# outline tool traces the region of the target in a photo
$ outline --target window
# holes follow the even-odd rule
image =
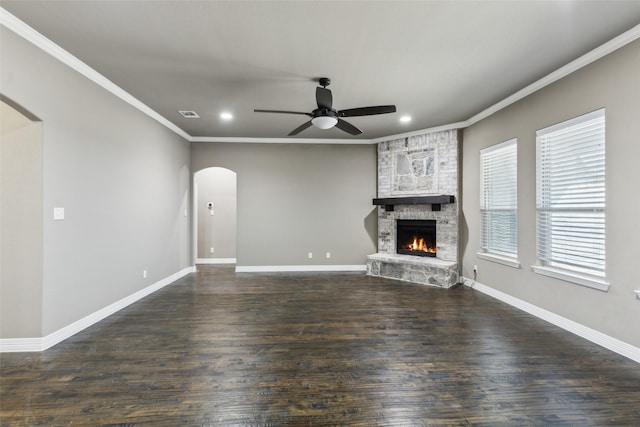
[[[481,212],[481,246],[484,252],[477,255],[481,258],[487,259],[518,267],[517,259],[517,140],[513,139],[480,151],[481,171],[480,208]],[[487,257],[486,255],[496,255]]]
[[[537,256],[542,267],[533,267],[536,272],[604,290],[609,286],[604,280],[605,274],[605,119],[604,108],[580,117],[537,131]]]

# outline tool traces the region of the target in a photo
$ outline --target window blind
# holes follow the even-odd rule
[[[542,130],[537,131],[537,252],[539,260],[542,264],[605,277],[605,118],[604,109],[596,111]]]
[[[481,219],[481,246],[486,252],[516,258],[517,254],[517,141],[514,139],[485,149],[480,151],[481,167],[481,195],[480,199]]]

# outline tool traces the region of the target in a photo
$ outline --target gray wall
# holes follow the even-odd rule
[[[639,289],[640,225],[640,169],[637,164],[640,157],[640,41],[636,41],[569,76],[529,96],[517,103],[464,130],[463,149],[463,189],[462,206],[466,229],[467,240],[463,242],[463,276],[473,277],[472,267],[475,263],[479,268],[477,280],[484,284],[635,346],[640,346],[640,302],[634,298],[633,289]],[[606,108],[607,275],[611,283],[609,291],[604,292],[535,274],[530,267],[536,263],[535,238],[535,136],[536,130],[603,107]],[[479,259],[476,254],[480,249],[479,182],[479,150],[512,138],[518,138],[518,230],[520,270]]]
[[[43,190],[42,171],[42,124],[31,120],[4,102],[0,102],[0,172],[0,237],[0,338],[40,337],[42,329],[43,222],[42,201]]]
[[[236,240],[237,194],[236,173],[228,169],[216,167],[199,170],[195,175],[195,183],[197,187],[197,258],[203,259],[208,258],[236,258]],[[210,210],[208,206],[209,201],[214,204],[214,209]],[[214,248],[214,254],[209,250]]]
[[[1,86],[3,94],[30,111],[43,121],[43,235],[42,335],[49,334],[190,265],[190,214],[184,212],[189,206],[190,167],[189,143],[148,117],[6,29],[2,28]],[[52,221],[52,207],[65,207],[65,221]],[[3,337],[14,337],[14,332],[3,330]],[[148,270],[148,279],[143,279],[143,269]]]
[[[192,143],[192,167],[194,171],[213,166],[229,168],[237,173],[238,197],[237,266],[313,265],[366,265],[366,254],[376,253],[376,212],[371,202],[376,194],[376,145],[317,145]],[[332,259],[325,259],[325,252],[331,252]],[[313,252],[313,259],[307,259],[307,252]]]

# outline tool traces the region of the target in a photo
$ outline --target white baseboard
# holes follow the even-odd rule
[[[44,350],[42,347],[43,338],[11,338],[7,339],[0,339],[0,353],[17,352],[35,352]]]
[[[236,266],[236,272],[329,272],[366,271],[366,265],[279,265],[275,266]]]
[[[552,324],[577,335],[592,342],[637,362],[640,363],[640,348],[636,347],[612,337],[578,323],[534,305],[497,290],[468,278],[461,277],[461,281],[467,286],[535,316]]]
[[[0,339],[0,353],[5,352],[34,352],[43,351],[55,345],[124,308],[164,287],[189,274],[195,272],[195,267],[191,266],[178,272],[105,307],[44,337],[38,338],[22,338]]]
[[[196,260],[196,264],[235,264],[236,262],[236,258],[197,258]]]

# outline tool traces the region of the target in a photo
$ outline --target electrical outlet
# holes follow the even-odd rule
[[[311,259],[313,258],[313,256],[312,252],[309,252],[308,254],[308,258]]]
[[[326,252],[326,258],[329,259],[331,258],[331,254],[330,252]]]
[[[640,289],[638,290],[636,290],[634,291],[636,295],[636,299],[640,300]]]
[[[213,254],[214,253],[214,249],[212,246],[210,249],[210,254]]]
[[[147,270],[143,270],[143,279],[146,279],[148,277]]]

